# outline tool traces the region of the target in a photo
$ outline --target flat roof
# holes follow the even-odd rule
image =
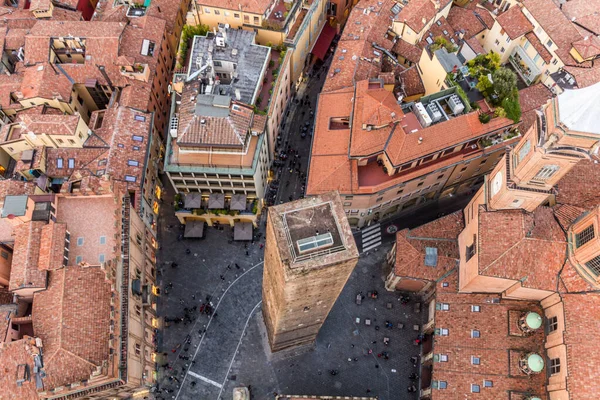
[[[5,218],[10,215],[15,216],[24,216],[26,212],[28,196],[26,195],[17,195],[13,196],[6,196],[2,210],[1,218]]]
[[[277,238],[276,243],[283,262],[288,264],[290,268],[308,268],[312,267],[317,268],[337,263],[341,261],[358,257],[358,251],[339,196],[338,192],[328,192],[323,194],[286,203],[271,207],[269,214],[269,222],[273,227]]]

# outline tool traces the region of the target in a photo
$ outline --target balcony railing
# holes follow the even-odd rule
[[[534,82],[537,77],[541,74],[541,70],[537,66],[534,60],[531,59],[524,49],[520,46],[516,46],[513,52],[509,57],[509,61],[514,68],[524,81],[529,85]]]

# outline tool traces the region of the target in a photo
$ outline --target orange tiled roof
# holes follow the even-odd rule
[[[405,96],[424,95],[426,91],[421,77],[416,67],[417,66],[413,66],[398,74],[398,77],[401,84],[400,87],[403,87],[404,93]]]
[[[91,374],[96,368],[109,359],[110,300],[112,296],[111,285],[103,270],[98,267],[89,267],[69,266],[71,267],[50,272],[48,290],[35,293],[32,312],[34,334],[42,339],[44,350],[44,368],[47,375],[44,381],[45,388],[49,389],[89,379]]]
[[[399,38],[393,46],[392,51],[398,55],[413,63],[418,63],[420,59],[422,53],[422,49],[415,45],[407,42],[400,38]]]
[[[566,204],[583,208],[588,209],[600,203],[598,195],[598,188],[600,184],[600,168],[593,161],[585,160],[581,160],[558,182],[557,187],[558,193],[556,197],[557,203]]]
[[[519,6],[517,5],[511,7],[497,18],[497,21],[511,39],[514,40],[533,30],[533,26],[524,14]]]
[[[480,210],[479,217],[479,230],[477,254],[479,258],[479,274],[522,281],[524,287],[546,290],[556,290],[557,286],[558,273],[565,262],[566,235],[554,218],[552,208],[539,207],[532,214],[522,210],[498,210],[492,211]],[[543,264],[543,269],[534,267]],[[541,256],[545,262],[540,264]]]
[[[464,39],[466,40],[471,38],[486,29],[484,22],[478,17],[473,9],[471,9],[453,5],[447,17],[447,21],[452,27],[454,31],[459,31],[464,30],[465,34]]]
[[[573,46],[582,57],[583,59],[587,59],[595,57],[600,55],[600,39],[594,35],[590,35],[592,36],[587,36],[573,43]]]
[[[408,25],[412,30],[418,33],[423,29],[430,20],[434,18],[438,10],[433,0],[411,0],[400,12],[396,17],[396,20],[402,21]],[[447,5],[449,1],[445,0],[440,2],[440,9],[443,9]]]
[[[71,97],[71,90],[73,86],[66,76],[56,70],[49,63],[45,62],[38,65],[31,66],[26,68],[23,74],[23,79],[20,90],[23,95],[24,99],[39,97],[52,99],[53,98],[58,98],[64,102],[69,102]]]
[[[0,348],[0,363],[4,371],[0,376],[0,387],[2,387],[2,393],[3,399],[10,400],[21,400],[38,399],[36,388],[35,379],[33,378],[28,381],[23,382],[22,385],[17,385],[17,378],[18,366],[22,364],[27,364],[33,372],[33,354],[39,354],[39,350],[35,347],[35,343],[30,343],[35,339],[27,337],[20,340],[4,343]]]
[[[202,8],[205,7],[215,7],[221,9],[227,9],[235,11],[240,11],[248,13],[260,14],[264,14],[273,2],[272,0],[240,0],[242,1],[234,0],[197,0],[198,6]]]
[[[464,227],[464,217],[461,210],[411,230],[407,229],[398,233],[396,237],[396,257],[394,270],[395,276],[406,277],[419,277],[420,279],[436,281],[450,270],[457,267],[459,252],[457,240],[458,235]],[[425,266],[425,247],[437,248],[437,267]]]
[[[530,32],[525,35],[526,38],[531,44],[546,63],[550,63],[553,57],[549,50],[542,44],[539,38],[532,32]]]
[[[539,109],[543,105],[552,97],[552,93],[545,85],[538,83],[519,91],[519,101],[522,113],[522,119],[521,124],[523,132],[527,131],[535,122],[537,118],[535,110]]]
[[[9,287],[11,291],[26,287],[37,288],[44,288],[46,285],[46,272],[38,269],[38,265],[40,253],[40,248],[42,233],[42,229],[45,223],[41,221],[32,221],[18,226],[14,228],[15,240],[13,256],[12,260]]]

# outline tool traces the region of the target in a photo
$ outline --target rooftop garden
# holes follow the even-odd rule
[[[476,78],[477,82],[476,87],[495,108],[494,112],[494,116],[499,117],[506,117],[517,123],[521,117],[521,111],[519,101],[519,95],[517,87],[517,77],[515,73],[507,68],[500,66],[500,57],[497,53],[491,52],[490,53],[478,56],[467,63],[469,70],[469,75]],[[482,123],[489,122],[492,116],[488,114],[488,117],[480,117]]]
[[[187,55],[189,47],[194,36],[205,36],[210,29],[207,25],[194,25],[196,26],[188,25],[184,25],[182,31],[177,57],[176,69],[180,69],[188,64]]]
[[[274,45],[269,42],[265,45],[271,47],[271,57],[262,83],[262,87],[254,105],[254,110],[257,114],[266,115],[268,111],[270,100],[278,78],[280,69],[287,50],[285,45]]]
[[[435,38],[434,42],[430,45],[429,49],[432,53],[442,48],[446,49],[448,53],[453,53],[457,51],[458,47],[447,40],[442,36],[438,36],[440,37]]]

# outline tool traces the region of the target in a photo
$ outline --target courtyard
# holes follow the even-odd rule
[[[412,329],[414,325],[421,325],[426,318],[426,309],[423,305],[420,312],[415,312],[415,299],[404,305],[399,300],[400,293],[385,292],[380,269],[389,244],[361,258],[319,333],[314,349],[303,354],[285,358],[269,352],[261,311],[262,260],[264,237],[264,216],[255,230],[254,242],[233,242],[231,227],[207,228],[204,240],[183,240],[178,237],[182,231],[170,207],[163,207],[160,231],[161,245],[159,256],[162,293],[158,307],[159,316],[165,320],[159,338],[159,352],[157,357],[159,385],[154,397],[166,399],[231,399],[234,386],[250,386],[253,399],[271,399],[277,394],[299,394],[377,396],[381,399],[417,399],[417,393],[408,393],[406,388],[413,384],[409,379],[410,374],[417,371],[410,358],[419,354],[419,347],[413,344],[418,332]],[[355,302],[359,292],[364,296],[360,305]],[[199,311],[207,305],[212,309],[210,314]],[[374,290],[378,292],[377,299],[367,296]],[[384,345],[384,338],[389,338],[389,343]]]

